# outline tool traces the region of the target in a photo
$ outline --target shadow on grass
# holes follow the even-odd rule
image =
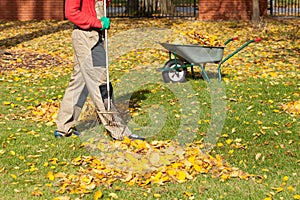
[[[140,102],[147,99],[146,94],[151,93],[149,90],[140,90],[130,94],[126,94],[118,98],[114,104],[117,109],[117,110],[121,117],[127,124],[130,119],[131,119],[131,115],[129,111],[130,110],[131,110],[135,111],[140,109],[141,107]],[[92,104],[90,108],[86,112],[90,113],[84,117],[86,117],[87,118],[77,123],[76,128],[81,132],[88,130],[93,129],[99,126],[100,125],[101,127],[101,122],[96,112],[91,112],[91,110],[95,110],[95,108],[93,104]]]
[[[191,73],[193,72],[188,71],[187,76],[186,74],[187,81],[192,80],[197,80],[201,79],[201,80],[205,81],[207,80],[203,77],[202,72],[194,72],[194,74]],[[218,79],[218,71],[214,70],[207,70],[206,72],[209,78],[212,79]],[[221,77],[224,78],[228,76],[229,75],[221,73]]]
[[[131,116],[129,110],[133,110],[135,111],[140,109],[141,107],[140,102],[147,99],[147,94],[151,93],[151,91],[147,90],[138,90],[140,91],[136,91],[133,93],[126,94],[119,97],[118,98],[116,102],[116,106],[121,115],[124,120],[124,121],[128,122],[131,118]]]
[[[37,22],[36,20],[24,21],[16,21],[18,20],[7,21],[3,20],[3,22],[1,19],[0,24],[0,25],[4,25],[0,27],[0,31],[2,31],[6,29],[12,28],[16,28],[17,30],[18,26],[24,26],[33,24]]]
[[[49,35],[60,31],[67,30],[72,28],[72,24],[71,23],[67,21],[57,26],[49,26],[48,28],[41,30],[36,31],[31,33],[19,35],[13,37],[7,38],[0,40],[0,48],[10,48],[16,46],[21,43],[32,40],[39,37],[46,35]],[[9,27],[10,26],[16,26],[14,25],[10,25],[2,27],[1,26],[0,30],[2,30]],[[23,22],[26,23],[34,23],[34,21],[30,22]]]

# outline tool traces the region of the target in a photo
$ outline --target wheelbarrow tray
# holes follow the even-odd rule
[[[213,63],[219,62],[222,60],[225,47],[202,46],[198,45],[184,45],[174,44],[164,43],[160,43],[160,46],[161,45],[170,52],[172,52],[181,57],[190,63],[194,64]]]

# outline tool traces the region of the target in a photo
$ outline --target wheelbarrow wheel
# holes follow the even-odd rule
[[[169,83],[170,82],[176,83],[177,82],[186,82],[186,78],[187,68],[178,68],[179,67],[184,65],[182,61],[173,59],[170,59],[164,66],[164,71],[162,72],[162,76],[165,82]],[[176,68],[177,66],[177,69],[174,68]]]

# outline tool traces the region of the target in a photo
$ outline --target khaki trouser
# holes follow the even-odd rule
[[[60,108],[56,122],[58,131],[69,134],[79,117],[82,108],[89,93],[91,98],[91,99],[95,105],[99,118],[104,126],[111,134],[114,139],[121,140],[126,136],[130,136],[131,132],[117,113],[105,113],[106,109],[101,95],[100,86],[106,85],[106,69],[105,52],[102,39],[97,31],[87,31],[75,29],[72,34],[72,41],[75,54],[74,63],[74,67],[69,84],[65,92]],[[112,111],[116,111],[115,107],[112,105]]]

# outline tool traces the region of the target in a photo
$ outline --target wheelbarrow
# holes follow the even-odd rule
[[[227,56],[223,59],[224,50],[226,45],[232,41],[237,40],[238,36],[233,38],[229,39],[224,43],[224,46],[217,47],[211,46],[189,45],[184,45],[164,43],[158,43],[161,45],[167,50],[169,51],[169,60],[165,64],[163,68],[160,68],[157,70],[162,72],[162,76],[165,82],[185,82],[186,80],[187,68],[191,67],[192,73],[193,78],[194,76],[194,66],[200,66],[202,75],[203,78],[210,82],[210,78],[209,78],[205,69],[205,65],[208,63],[213,63],[218,64],[218,79],[221,83],[222,79],[221,74],[221,68],[222,64],[228,60],[233,56],[246,47],[251,43],[260,41],[263,39],[258,38],[248,41],[232,53]]]

